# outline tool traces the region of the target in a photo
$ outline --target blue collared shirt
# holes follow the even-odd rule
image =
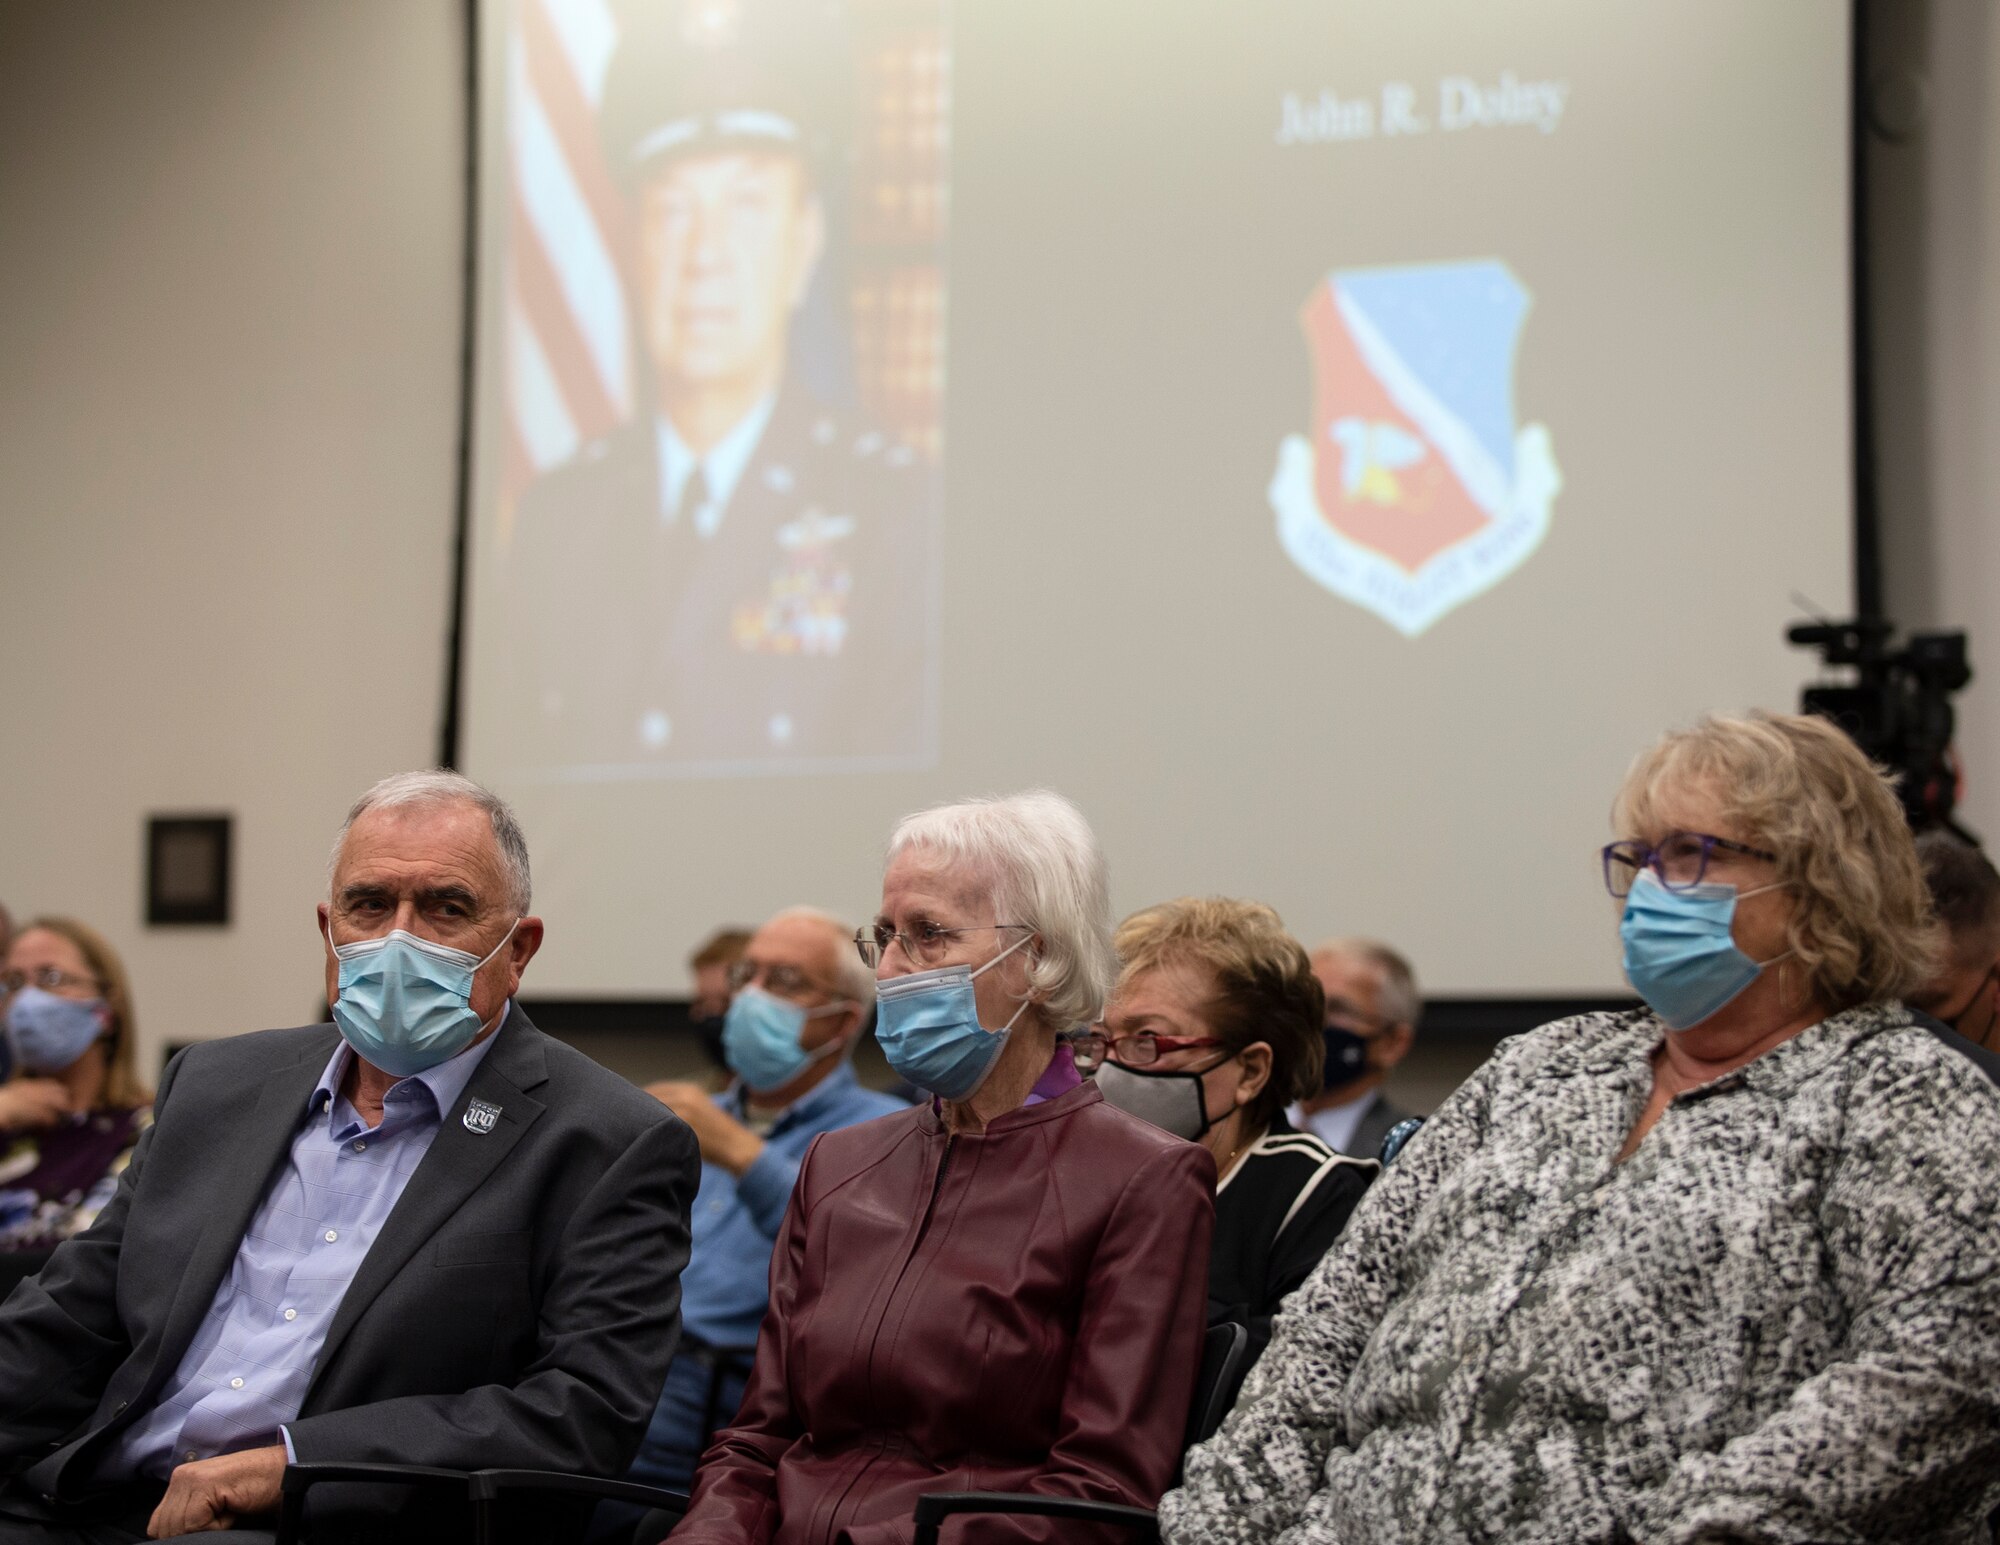
[[[353,1054],[344,1042],[334,1051],[312,1095],[288,1155],[247,1227],[233,1264],[173,1376],[162,1387],[156,1405],[127,1430],[101,1469],[107,1480],[141,1475],[164,1477],[179,1463],[282,1441],[281,1427],[299,1415],[323,1343],[345,1292],[441,1126],[494,1041],[497,1031],[438,1066],[398,1081],[385,1092],[382,1122],[371,1129],[340,1090]]]
[[[806,1149],[817,1135],[908,1108],[891,1096],[864,1088],[845,1062],[816,1087],[788,1107],[775,1122],[757,1159],[737,1178],[718,1166],[704,1163],[691,1221],[692,1255],[681,1276],[684,1327],[689,1336],[713,1346],[754,1344],[767,1303],[770,1259]],[[743,1119],[741,1086],[717,1096],[717,1103],[734,1118]]]

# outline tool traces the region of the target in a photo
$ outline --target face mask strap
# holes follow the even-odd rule
[[[1035,936],[1032,931],[1000,952],[990,960],[970,972],[970,977],[975,978],[999,963],[1015,951],[1032,942]]]
[[[493,960],[509,942],[517,930],[522,918],[517,916],[503,937],[489,953],[478,961],[472,968],[475,973]]]
[[[995,966],[1016,950],[1034,941],[1035,934],[1030,932],[979,967],[971,971],[968,979],[973,979]],[[1008,1034],[1035,997],[1032,991],[1019,1001],[1019,1006],[1007,1022],[996,1034]]]
[[[345,945],[336,944],[331,938],[329,909],[329,917],[323,922],[321,932],[336,959],[343,961],[352,957],[341,954],[342,950],[361,951],[370,945],[385,946],[396,933],[402,933],[420,948],[426,948],[426,952],[447,950],[451,947],[424,940],[406,930],[394,930],[378,939],[357,940]],[[489,963],[504,949],[516,932],[523,918],[517,916],[503,937],[487,955],[476,960],[469,968],[475,973]],[[460,955],[470,953],[463,951],[451,951]]]
[[[837,1036],[807,1053],[810,1065],[850,1050],[853,1043],[853,1037]],[[853,999],[839,999],[804,1012],[803,1022],[838,1011],[844,1012],[857,1008],[858,1004]]]
[[[1008,1034],[1033,1000],[1032,993],[1020,1000],[1016,1010],[1009,1020],[996,1034]]]

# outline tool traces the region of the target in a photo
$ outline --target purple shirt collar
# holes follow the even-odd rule
[[[1059,1042],[1055,1052],[1043,1073],[1020,1107],[1024,1109],[1055,1099],[1081,1085],[1082,1077],[1076,1067],[1070,1046],[1065,1042]],[[932,1112],[941,1112],[943,1104],[942,1098],[933,1093],[929,1099]]]
[[[1076,1067],[1071,1048],[1067,1042],[1059,1042],[1047,1067],[1023,1103],[1023,1109],[1055,1099],[1080,1086],[1083,1078]]]

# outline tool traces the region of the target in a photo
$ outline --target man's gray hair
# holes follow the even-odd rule
[[[1337,937],[1324,942],[1311,952],[1315,960],[1324,955],[1339,955],[1368,962],[1382,974],[1383,982],[1378,1011],[1388,1023],[1407,1025],[1414,1029],[1421,1017],[1422,1001],[1415,972],[1406,957],[1386,943],[1365,937]]]
[[[1098,1017],[1116,974],[1106,864],[1088,823],[1072,803],[1051,791],[1035,790],[1009,796],[983,798],[933,807],[905,818],[893,832],[887,853],[891,862],[908,848],[922,849],[968,870],[991,889],[996,922],[1029,925],[1040,935],[1040,949],[1032,952],[1029,984],[1039,996],[1038,1013],[1060,1031]]]
[[[803,919],[824,927],[834,936],[834,979],[832,985],[839,995],[865,1007],[873,1003],[876,995],[876,980],[872,970],[864,963],[854,945],[854,928],[834,914],[819,908],[801,905],[784,908],[767,921],[774,923],[786,919]]]
[[[355,821],[368,810],[463,803],[485,811],[491,825],[512,911],[525,917],[531,909],[532,891],[528,848],[518,819],[508,803],[478,783],[451,769],[439,768],[401,773],[382,779],[365,792],[349,810],[334,843],[328,866],[329,891],[346,837]]]

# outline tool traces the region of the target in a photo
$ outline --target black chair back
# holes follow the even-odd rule
[[[1213,1436],[1233,1404],[1247,1362],[1250,1340],[1248,1329],[1241,1324],[1226,1322],[1210,1327],[1204,1338],[1201,1366],[1183,1445],[1186,1449]]]

